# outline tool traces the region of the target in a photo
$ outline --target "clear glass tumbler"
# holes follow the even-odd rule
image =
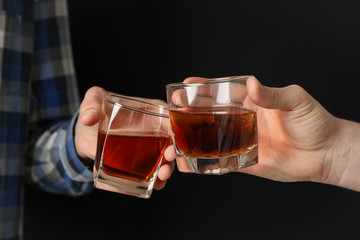
[[[168,109],[163,106],[154,104],[143,100],[114,94],[104,95],[101,119],[99,123],[97,151],[94,167],[94,183],[96,188],[112,191],[144,198],[150,198],[157,176],[158,170],[162,162],[163,157],[163,153],[170,140],[168,129],[169,122]]]
[[[193,83],[174,83],[166,85],[173,141],[178,159],[183,159],[187,166],[187,171],[204,174],[221,174],[233,171],[256,164],[258,160],[257,118],[255,106],[248,97],[246,85],[248,76],[240,77],[228,77],[203,80]]]

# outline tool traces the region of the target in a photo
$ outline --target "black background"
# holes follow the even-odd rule
[[[74,57],[82,97],[88,88],[95,85],[126,95],[165,99],[165,84],[180,81],[189,76],[219,77],[234,75],[255,75],[264,85],[278,87],[297,83],[303,87],[335,116],[360,121],[359,95],[360,85],[358,73],[360,60],[360,1],[354,0],[303,1],[257,0],[248,1],[234,0],[154,0],[76,0],[69,1]],[[91,194],[77,198],[50,195],[27,188],[25,211],[25,237],[30,239],[206,239],[359,239],[360,193],[327,185],[312,183],[281,183],[243,174],[229,174],[221,176],[205,176],[181,173],[176,170],[164,190],[153,192],[151,199],[145,200],[95,189]]]

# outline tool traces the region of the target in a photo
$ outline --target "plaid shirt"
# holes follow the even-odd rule
[[[34,185],[46,191],[74,196],[87,193],[93,188],[92,172],[85,167],[76,156],[73,140],[73,127],[76,117],[75,113],[79,105],[79,99],[72,59],[69,32],[66,0],[0,0],[0,239],[22,239],[22,214],[24,182],[25,178]]]

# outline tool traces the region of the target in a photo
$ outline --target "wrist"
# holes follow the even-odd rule
[[[329,149],[325,155],[324,162],[322,183],[324,183],[359,191],[360,191],[360,150],[359,146],[360,142],[360,124],[350,121],[342,119],[336,119],[336,126],[334,130],[334,133],[329,141]]]

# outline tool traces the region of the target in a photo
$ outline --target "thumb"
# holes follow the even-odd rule
[[[286,87],[280,88],[265,87],[254,77],[251,76],[247,81],[248,94],[252,102],[261,107],[269,109],[294,110],[299,109],[307,105],[312,102],[312,97],[301,87],[297,85],[291,85]]]
[[[88,89],[82,102],[80,107],[79,114],[79,118],[82,124],[86,125],[87,126],[91,126],[97,123],[99,120],[100,113],[104,94],[108,93],[103,88],[99,87],[93,87],[89,89]]]

